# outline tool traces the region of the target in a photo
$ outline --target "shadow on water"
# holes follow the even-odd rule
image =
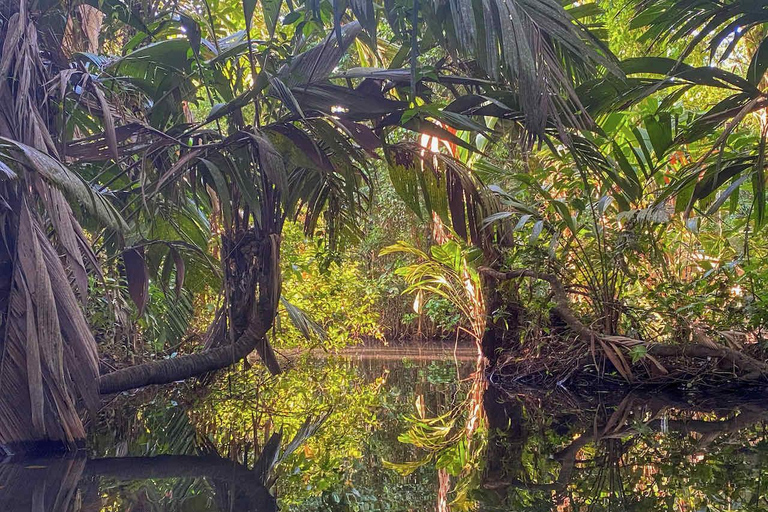
[[[104,510],[102,495],[104,489],[123,483],[151,480],[193,481],[203,481],[208,487],[208,494],[198,510],[269,512],[278,510],[276,500],[265,486],[266,480],[263,468],[249,469],[237,463],[215,456],[160,455],[153,457],[132,457],[93,459],[80,458],[42,458],[4,461],[0,466],[0,501],[7,512],[41,512],[52,511],[93,512]],[[135,510],[156,510],[145,506],[150,500],[140,495],[148,491],[143,487],[127,499]]]
[[[103,411],[89,442],[88,456],[0,460],[0,509],[14,512],[274,511],[310,512],[393,511],[570,511],[723,510],[768,511],[768,401],[761,396],[695,396],[551,391],[487,386],[470,350],[425,349],[359,349],[296,360],[295,369],[276,379],[257,369],[227,374],[203,390],[186,387],[124,398]]]
[[[156,434],[164,447],[184,448],[196,454],[165,454],[145,456],[101,457],[88,458],[84,452],[55,457],[10,457],[0,461],[0,503],[4,512],[88,512],[111,511],[152,512],[168,511],[271,512],[279,510],[272,490],[275,467],[317,431],[325,418],[305,419],[291,441],[284,444],[282,432],[273,433],[255,457],[252,451],[249,465],[247,456],[242,462],[219,456],[218,447],[202,438],[190,438],[191,426],[178,409],[171,408],[166,416],[167,428]],[[123,436],[132,437],[133,444],[146,451],[148,444],[124,431]]]

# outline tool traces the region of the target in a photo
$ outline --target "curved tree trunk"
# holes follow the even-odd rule
[[[184,355],[174,358],[151,362],[115,371],[101,376],[99,380],[99,390],[101,394],[111,394],[151,385],[171,383],[225,368],[243,359],[255,349],[260,353],[273,353],[265,337],[268,329],[256,323],[250,325],[235,343],[193,354]],[[280,369],[273,354],[264,359],[272,373],[279,373]]]
[[[209,341],[205,350],[201,352],[133,366],[103,375],[99,378],[99,390],[101,394],[109,394],[159,384],[165,384],[207,374],[227,367],[243,359],[253,351],[257,351],[271,373],[280,374],[280,367],[266,336],[273,324],[277,311],[277,305],[280,294],[279,237],[270,235],[253,242],[253,230],[247,230],[239,236],[236,244],[225,239],[225,247],[232,246],[227,252],[226,265],[238,271],[229,273],[230,287],[234,292],[227,300],[232,304],[229,327],[236,341],[226,344],[229,337],[226,329],[214,329],[214,339]]]

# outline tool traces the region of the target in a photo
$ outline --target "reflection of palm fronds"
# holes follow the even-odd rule
[[[483,408],[483,392],[485,388],[484,363],[482,357],[478,357],[476,371],[471,378],[471,385],[465,399],[440,416],[428,418],[423,409],[417,405],[418,415],[407,419],[410,424],[408,431],[398,436],[398,440],[418,448],[424,454],[420,459],[397,463],[383,461],[384,466],[393,469],[403,475],[407,475],[426,465],[434,464],[439,473],[440,486],[438,506],[448,506],[448,491],[453,493],[453,504],[470,502],[469,494],[478,474],[487,440],[485,434],[486,420]],[[450,476],[459,478],[456,484],[450,488]]]

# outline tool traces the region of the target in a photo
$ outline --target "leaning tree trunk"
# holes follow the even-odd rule
[[[35,21],[29,11],[28,0],[7,4],[0,31],[0,135],[6,140],[0,152],[0,227],[3,242],[0,246],[0,330],[0,451],[19,451],[38,447],[42,440],[49,447],[72,449],[82,443],[85,433],[78,406],[81,402],[94,411],[99,404],[96,382],[98,371],[96,345],[78,302],[86,295],[87,277],[84,260],[93,256],[78,223],[61,191],[52,185],[51,176],[45,174],[46,158],[58,156],[51,128],[55,115],[53,102],[47,101],[46,87],[54,64],[42,62]]]
[[[237,236],[238,243],[224,243],[231,250],[226,252],[225,265],[229,267],[228,277],[231,290],[229,302],[233,303],[230,329],[218,328],[213,329],[215,339],[201,352],[134,366],[103,375],[100,379],[99,387],[101,394],[110,394],[156,384],[164,384],[202,375],[227,367],[243,359],[255,349],[271,372],[280,373],[280,367],[266,336],[273,324],[281,291],[279,262],[280,238],[276,233],[256,240],[253,235],[256,229],[249,229]]]

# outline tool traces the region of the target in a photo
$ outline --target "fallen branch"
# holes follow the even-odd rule
[[[768,375],[768,364],[758,360],[746,354],[727,347],[722,347],[716,348],[698,344],[682,344],[676,345],[655,343],[646,345],[647,354],[659,357],[680,357],[703,358],[715,358],[727,361],[747,372],[746,374],[739,376],[739,380],[749,381],[753,381],[762,379]]]

